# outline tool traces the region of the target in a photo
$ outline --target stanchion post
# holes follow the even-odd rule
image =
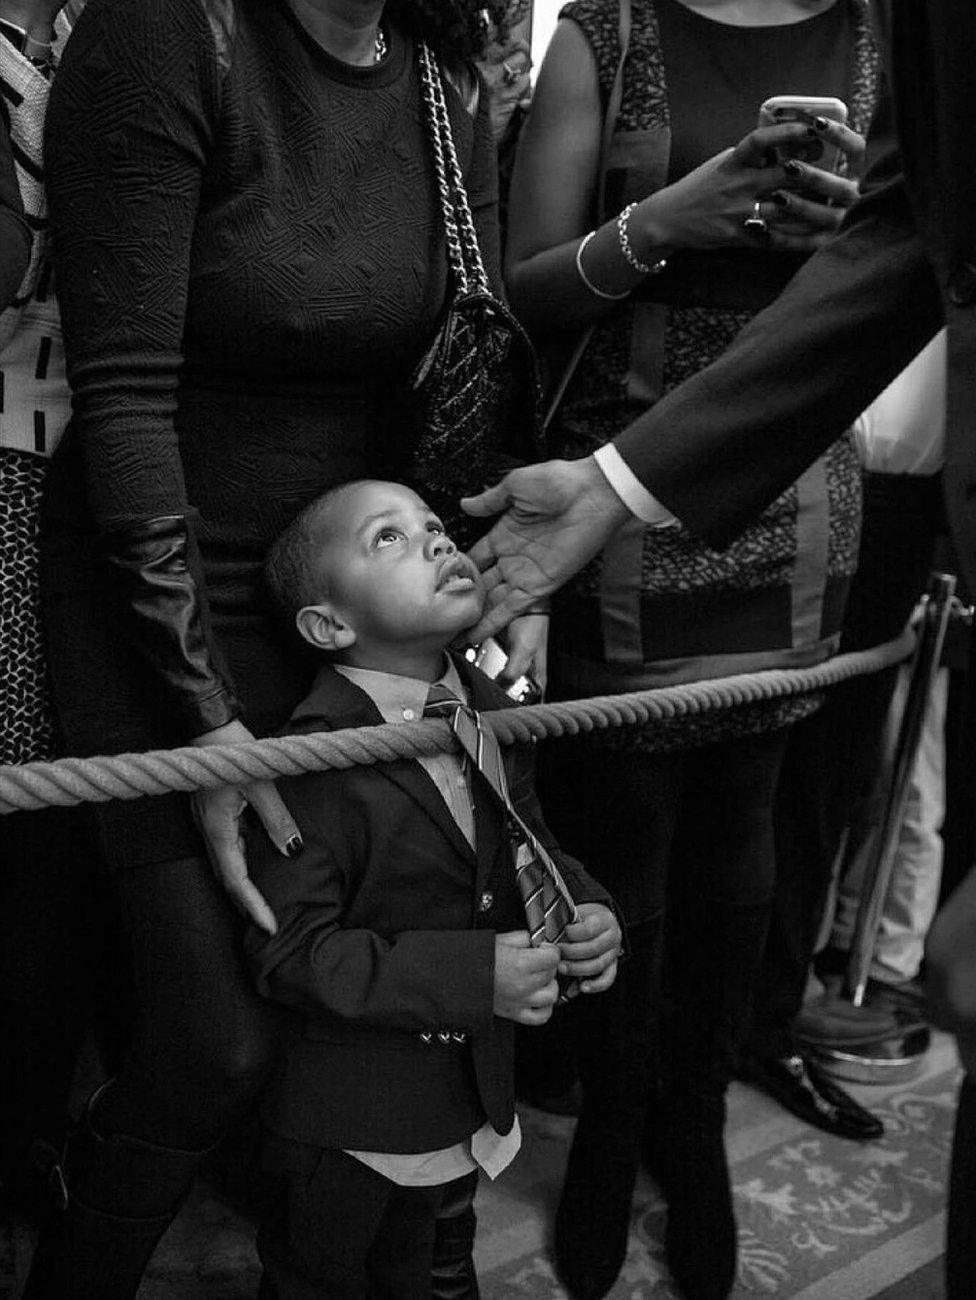
[[[933,572],[930,577],[922,608],[922,620],[917,646],[911,661],[908,694],[887,773],[888,787],[881,821],[874,837],[873,849],[863,881],[845,984],[845,993],[855,1007],[863,1004],[877,935],[893,868],[910,779],[917,753],[925,712],[938,667],[956,585],[955,575]]]

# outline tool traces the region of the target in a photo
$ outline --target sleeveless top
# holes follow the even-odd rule
[[[860,516],[860,467],[849,433],[832,447],[732,545],[719,553],[681,527],[649,529],[635,517],[625,524],[596,558],[558,595],[553,612],[552,671],[556,696],[621,693],[753,670],[814,664],[836,651],[848,585],[856,564]],[[851,127],[866,135],[878,93],[879,56],[870,31],[867,0],[844,0],[803,22],[766,28],[740,28],[706,19],[673,0],[635,0],[621,105],[608,159],[606,189],[608,213],[656,191],[739,139],[755,125],[761,100],[776,93],[833,94],[847,102]],[[598,325],[550,431],[552,454],[572,459],[591,454],[672,388],[720,356],[745,324],[780,292],[805,258],[761,249],[682,250]],[[819,696],[806,696],[643,729],[611,729],[598,743],[656,749],[761,731],[803,717],[818,706]],[[576,0],[560,12],[579,26],[594,51],[604,108],[619,60],[618,11],[615,0]],[[688,112],[709,83],[722,108]],[[701,138],[708,123],[720,138]]]

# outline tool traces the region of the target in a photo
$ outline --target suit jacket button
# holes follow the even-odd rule
[[[464,1044],[467,1040],[467,1034],[463,1031],[452,1031],[451,1037],[455,1043]]]
[[[427,1045],[431,1044],[434,1035],[429,1031],[421,1031],[419,1035],[420,1040]]]
[[[437,1035],[438,1039],[442,1044],[446,1045],[451,1042],[451,1035],[450,1031],[439,1031]]]
[[[483,913],[489,912],[493,904],[493,893],[490,891],[485,891],[481,896],[479,903],[479,910]]]
[[[953,305],[960,307],[972,306],[976,300],[976,265],[970,262],[963,262],[953,273],[948,282],[948,296]]]

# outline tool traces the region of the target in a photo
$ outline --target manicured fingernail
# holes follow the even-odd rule
[[[821,116],[817,116],[812,120],[817,131],[822,132],[826,131],[829,127],[829,120]]]
[[[303,842],[300,836],[296,834],[289,839],[285,846],[285,854],[291,858],[296,858],[303,852]]]
[[[803,168],[795,159],[788,159],[783,164],[783,169],[791,178],[799,178],[803,176]]]
[[[786,195],[777,191],[770,194],[770,199],[773,203],[782,208],[788,207],[790,200]]]

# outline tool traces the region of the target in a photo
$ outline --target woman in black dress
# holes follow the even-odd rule
[[[851,438],[841,440],[728,549],[714,550],[679,524],[664,528],[607,459],[608,443],[683,380],[722,353],[754,314],[774,299],[856,198],[863,139],[877,100],[880,68],[864,0],[576,0],[566,5],[543,67],[513,174],[506,270],[512,303],[528,324],[548,330],[593,327],[593,333],[550,429],[551,451],[569,461],[594,456],[633,514],[554,599],[551,675],[557,697],[616,694],[737,673],[820,662],[836,649],[846,588],[856,561],[861,475]],[[737,1229],[724,1144],[725,1095],[745,1027],[771,909],[774,877],[772,802],[790,723],[818,706],[810,696],[637,727],[613,728],[546,748],[546,811],[560,836],[614,894],[628,923],[629,959],[599,1012],[575,1006],[584,1097],[556,1222],[555,1253],[562,1281],[577,1300],[595,1300],[611,1289],[624,1258],[641,1144],[667,1196],[666,1257],[677,1288],[691,1300],[723,1300],[734,1283]],[[824,106],[800,121],[755,127],[764,100],[785,94],[815,97]],[[848,105],[848,127],[818,117],[832,98]]]
[[[276,730],[304,691],[308,673],[266,619],[258,575],[267,544],[303,505],[337,481],[387,472],[403,458],[396,395],[433,332],[446,297],[447,261],[418,82],[416,46],[426,38],[444,67],[452,128],[489,274],[498,279],[494,160],[488,117],[468,60],[481,51],[484,9],[504,28],[506,3],[431,0],[89,0],[56,85],[48,118],[49,187],[74,417],[50,474],[44,517],[46,598],[54,690],[70,752],[80,754],[233,742]],[[239,842],[239,817],[248,803],[284,854],[300,848],[300,835],[269,782],[188,799],[176,796],[103,806],[94,817],[131,939],[137,1018],[131,1050],[118,1077],[93,1098],[67,1154],[68,1210],[58,1242],[46,1242],[34,1266],[33,1295],[133,1296],[146,1261],[193,1178],[201,1156],[229,1130],[264,1078],[273,1048],[272,1027],[239,966],[234,904],[270,930],[275,920],[248,880]]]

